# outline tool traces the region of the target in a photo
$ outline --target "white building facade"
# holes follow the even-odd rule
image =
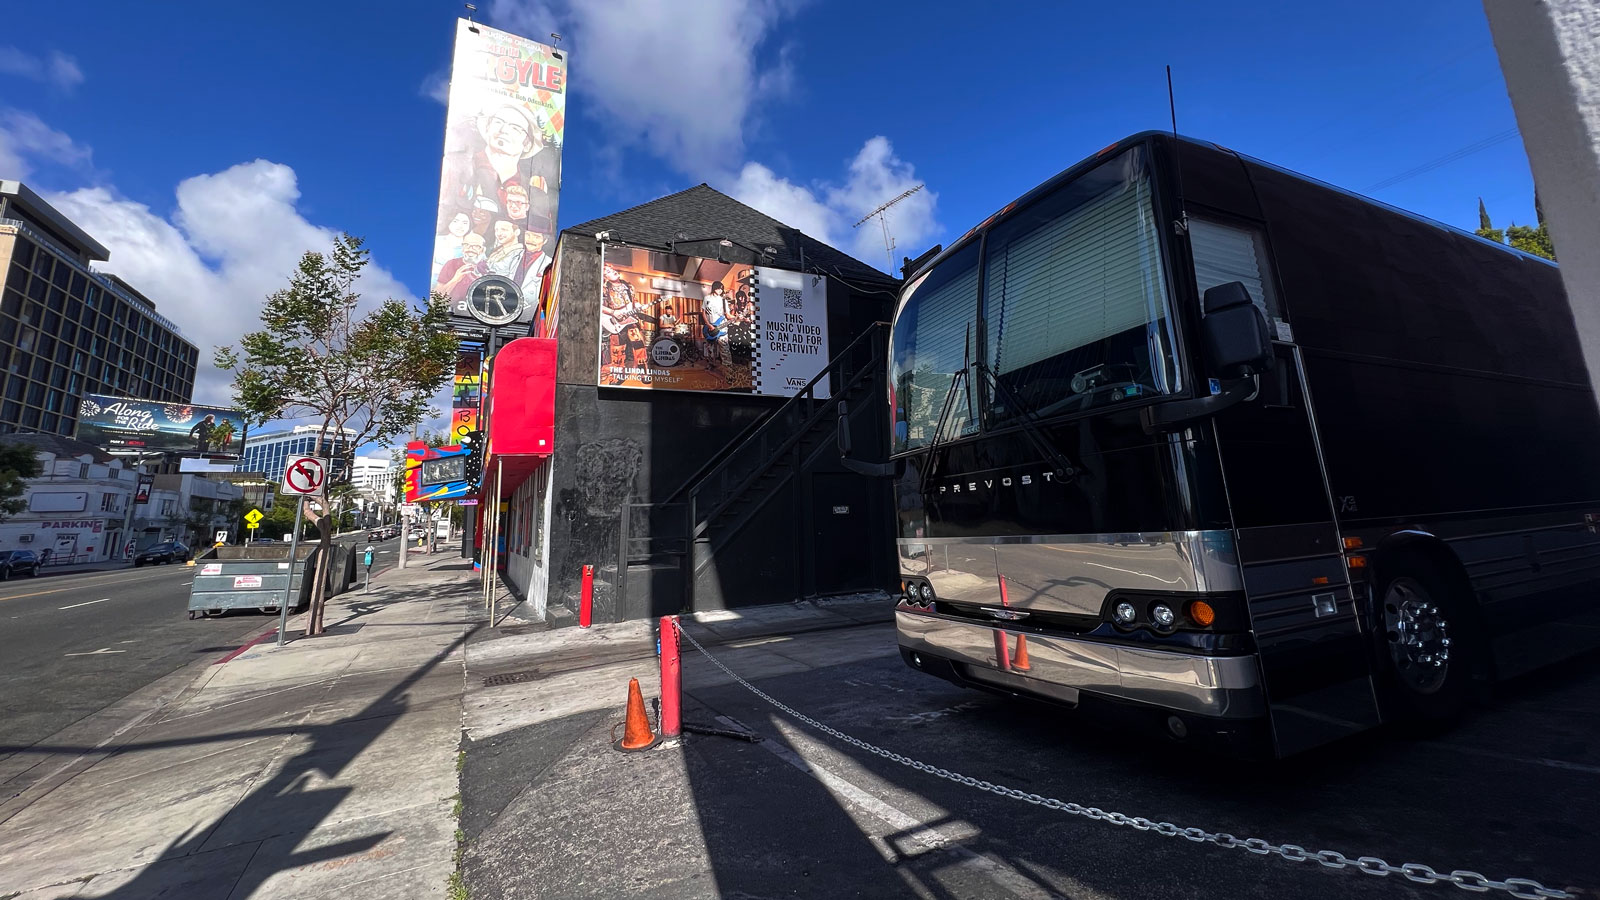
[[[6,437],[8,442],[24,443],[34,449],[42,470],[41,475],[28,481],[23,497],[28,508],[0,522],[0,550],[33,550],[46,565],[84,564],[123,558],[126,542],[126,516],[138,483],[138,472],[90,445],[53,435],[23,434]]]

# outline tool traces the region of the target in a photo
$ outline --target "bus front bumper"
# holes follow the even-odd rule
[[[901,609],[895,613],[898,636],[903,655],[911,666],[978,687],[1026,695],[1076,706],[1086,699],[1105,699],[1143,704],[1163,710],[1216,719],[1264,718],[1267,709],[1255,655],[1217,657],[1123,645],[1059,635],[1034,634],[945,619]]]

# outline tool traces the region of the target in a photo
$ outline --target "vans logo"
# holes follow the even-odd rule
[[[797,377],[786,377],[786,382],[789,387],[804,387],[807,383],[808,379]]]

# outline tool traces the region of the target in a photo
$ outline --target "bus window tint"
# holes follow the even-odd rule
[[[986,251],[984,305],[987,360],[1001,387],[990,398],[990,424],[1009,425],[1028,412],[1045,416],[1067,414],[1171,392],[1177,385],[1166,312],[1166,291],[1149,177],[1141,149],[1135,148],[1078,178],[994,228]]]
[[[1189,233],[1197,285],[1197,296],[1202,297],[1207,289],[1234,281],[1244,284],[1251,298],[1269,322],[1282,318],[1274,287],[1262,232],[1257,228],[1227,224],[1191,214]]]
[[[970,373],[951,397],[951,385],[969,358],[976,359],[976,309],[979,248],[977,242],[948,258],[910,289],[894,322],[891,352],[891,381],[894,421],[892,452],[898,453],[930,445],[949,396],[949,408],[941,441],[973,433],[976,429],[977,386]]]

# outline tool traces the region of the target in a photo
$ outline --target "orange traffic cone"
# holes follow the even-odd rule
[[[1028,671],[1030,666],[1025,635],[1018,634],[1017,637],[1017,643],[1016,650],[1011,662],[1011,667],[1016,670],[1021,671]]]
[[[637,678],[630,678],[628,689],[628,696],[623,738],[614,744],[616,749],[627,752],[647,750],[659,743],[659,737],[652,732]]]

